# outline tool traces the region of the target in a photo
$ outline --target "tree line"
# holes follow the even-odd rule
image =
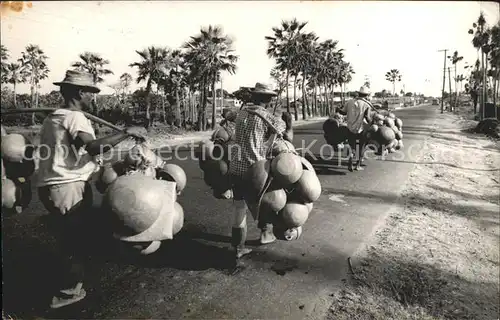
[[[470,94],[473,101],[475,116],[478,112],[477,107],[479,101],[481,106],[481,112],[479,115],[480,119],[484,119],[486,110],[485,104],[491,102],[495,107],[495,117],[499,117],[496,108],[499,97],[500,81],[500,21],[490,28],[487,24],[483,13],[481,12],[477,20],[472,24],[472,28],[468,29],[468,34],[472,36],[472,45],[477,51],[477,58],[474,64],[465,68],[472,68],[465,87],[466,92]],[[461,60],[456,51],[450,59],[457,62]],[[455,81],[462,79],[463,75],[455,76]]]
[[[129,73],[121,74],[116,83],[109,85],[116,92],[105,100],[102,95],[95,95],[91,112],[97,115],[114,113],[106,109],[118,109],[123,113],[140,114],[146,127],[150,126],[155,119],[165,122],[171,122],[178,126],[190,126],[202,131],[216,122],[217,104],[222,105],[225,97],[236,98],[244,102],[248,101],[248,87],[242,87],[231,94],[223,89],[221,76],[225,72],[233,75],[237,70],[238,56],[235,52],[232,39],[218,26],[201,27],[199,33],[189,38],[180,48],[172,49],[167,47],[153,46],[137,51],[137,61],[128,64],[137,71],[135,77]],[[296,120],[298,119],[299,101],[302,106],[302,118],[319,115],[324,116],[332,113],[334,90],[337,86],[344,93],[346,84],[350,82],[354,73],[352,65],[344,59],[343,49],[338,48],[338,41],[330,39],[319,41],[319,37],[313,32],[303,30],[308,23],[292,19],[272,28],[271,35],[264,37],[268,44],[267,55],[276,62],[269,76],[274,80],[278,97],[275,102],[275,107],[286,107],[288,112],[293,106]],[[49,76],[49,58],[38,45],[28,44],[19,58],[12,57],[5,46],[1,45],[1,83],[12,85],[13,95],[12,107],[27,106],[38,109],[41,101],[44,107],[49,103],[61,103],[54,92],[48,94],[40,101],[40,83]],[[79,59],[68,67],[92,73],[95,84],[103,84],[107,76],[115,74],[109,68],[110,61],[96,52],[85,52],[79,55]],[[22,83],[28,83],[30,87],[29,100],[26,96],[16,94],[17,86]],[[129,89],[134,81],[144,84],[141,88],[133,92]],[[2,99],[5,100],[5,94],[6,87],[2,85]],[[37,121],[38,115],[31,115],[33,124]],[[297,89],[301,91],[301,99],[297,99]],[[293,101],[290,96],[290,87],[293,87]],[[206,118],[211,110],[211,121]],[[286,95],[285,104],[282,98],[284,92]],[[118,110],[113,117],[117,118]],[[216,88],[219,82],[221,88]],[[124,119],[128,116],[119,116]]]

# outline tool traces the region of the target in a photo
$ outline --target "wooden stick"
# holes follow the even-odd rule
[[[54,108],[21,108],[19,109],[14,109],[2,111],[2,115],[7,114],[28,113],[43,112],[47,113],[51,113],[58,109]],[[117,131],[121,132],[125,131],[123,129],[100,118],[89,113],[82,111],[85,116],[90,120],[108,127]]]

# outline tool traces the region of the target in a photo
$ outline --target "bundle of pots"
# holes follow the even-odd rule
[[[349,132],[347,127],[347,123],[345,121],[345,117],[337,113],[332,117],[327,119],[323,124],[324,137],[327,143],[332,146],[335,151],[341,150],[345,143],[348,138],[348,134]]]
[[[226,118],[226,121],[214,131],[210,139],[201,143],[197,153],[197,157],[199,160],[199,166],[203,173],[203,177],[205,182],[212,190],[214,197],[218,199],[231,199],[232,197],[231,183],[229,178],[230,146],[234,140],[234,123],[235,113],[230,119]]]
[[[372,117],[372,122],[365,131],[366,137],[369,143],[376,145],[378,148],[378,153],[380,154],[387,150],[387,152],[391,153],[401,149],[404,147],[402,128],[403,124],[402,120],[396,117],[394,113],[388,113],[388,115],[384,115],[380,113],[374,113]]]
[[[184,170],[178,165],[167,163],[151,150],[143,144],[138,144],[128,151],[124,160],[106,164],[100,170],[96,183],[97,190],[104,195],[102,203],[102,207],[107,215],[110,228],[115,238],[127,247],[139,252],[144,255],[151,254],[159,249],[163,240],[170,240],[182,229],[184,222],[184,211],[181,205],[177,202],[177,198],[185,188],[187,180]]]
[[[21,213],[23,209],[27,208],[32,199],[31,182],[31,178],[35,170],[35,163],[33,157],[35,149],[29,140],[23,135],[14,133],[8,134],[2,126],[1,131],[2,138],[1,151],[2,203],[2,212],[13,213]]]
[[[248,188],[246,189],[245,200],[255,220],[264,219],[268,222],[272,222],[274,226],[274,233],[279,239],[288,240],[293,240],[298,238],[302,232],[302,227],[306,222],[313,208],[313,203],[321,196],[321,184],[311,163],[296,153],[294,146],[289,141],[279,140],[274,145],[271,152],[271,156],[267,159],[255,162],[248,170],[244,179]]]

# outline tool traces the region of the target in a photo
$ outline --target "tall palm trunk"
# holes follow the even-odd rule
[[[455,64],[454,78],[455,90],[455,108],[459,107],[458,106],[458,98],[457,81],[457,64]]]
[[[302,108],[302,114],[304,121],[306,118],[306,108],[308,108],[307,101],[307,95],[306,91],[305,80],[307,75],[305,71],[305,69],[302,74],[303,75],[302,86],[302,103],[303,101]]]
[[[37,88],[35,91],[35,108],[38,108],[39,100],[39,92]]]
[[[286,72],[286,100],[287,112],[290,113],[289,96],[289,70],[287,67]]]
[[[216,103],[217,99],[216,98],[216,75],[214,72],[214,77],[212,83],[212,96],[213,94],[212,101],[212,105],[213,103],[212,110],[212,115],[211,124],[211,128],[215,128],[216,114],[217,107]]]
[[[294,103],[294,113],[295,121],[298,121],[298,109],[296,95],[297,83],[297,79],[298,75],[295,75],[294,78],[294,91],[293,95],[294,99],[293,105]]]
[[[163,94],[161,95],[162,111],[162,119],[163,117],[162,121],[165,125],[166,123],[166,117],[165,100],[165,94]]]
[[[317,83],[315,79],[314,83],[313,94],[314,108],[314,112],[315,116],[318,116],[319,112],[318,114],[317,96]]]
[[[14,98],[13,96],[14,107],[17,108],[17,95],[16,86],[17,84],[15,80],[13,83],[13,88]]]
[[[151,98],[151,93],[152,81],[151,77],[149,77],[147,82],[146,89],[146,105],[145,124],[145,128],[148,129],[149,129],[150,125],[151,115],[150,116]]]
[[[345,102],[344,97],[343,83],[340,83],[340,90],[341,102],[341,106],[343,106]]]
[[[326,116],[328,115],[328,111],[330,107],[329,102],[328,88],[327,84],[324,85],[325,99],[325,106],[323,115]]]
[[[223,85],[222,74],[220,80],[220,84],[221,100],[221,104],[220,102],[221,108],[221,113],[224,106],[224,94]]]
[[[482,81],[483,83],[481,97],[482,97],[481,102],[481,108],[482,110],[480,119],[483,120],[485,117],[485,106],[487,99],[486,94],[487,90],[486,75],[485,55],[481,49],[482,69]]]
[[[36,108],[35,99],[35,90],[34,77],[32,77],[31,82],[30,92],[31,94],[31,108]],[[35,125],[35,113],[32,113],[32,125]]]
[[[180,122],[181,120],[180,103],[179,92],[178,87],[176,87],[175,92],[175,96],[176,102],[175,106],[176,110],[175,109],[176,119],[178,119]]]
[[[204,108],[204,103],[205,99],[204,98],[206,90],[205,91],[206,85],[205,86],[206,81],[204,76],[201,81],[201,85],[199,89],[200,93],[200,97],[199,107],[197,111],[198,114],[197,119],[198,128],[199,132],[204,130],[203,125],[203,120]]]

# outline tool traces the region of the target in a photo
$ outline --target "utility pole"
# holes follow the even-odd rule
[[[445,86],[446,68],[446,53],[448,50],[449,49],[445,49],[441,50],[438,50],[438,52],[444,52],[444,60],[443,77],[442,91],[441,108],[441,113],[444,113],[444,94]]]
[[[451,80],[451,74],[450,67],[448,67],[449,84],[449,88],[450,92],[449,96],[450,100],[450,111],[453,111],[452,98],[451,89],[452,91]]]

